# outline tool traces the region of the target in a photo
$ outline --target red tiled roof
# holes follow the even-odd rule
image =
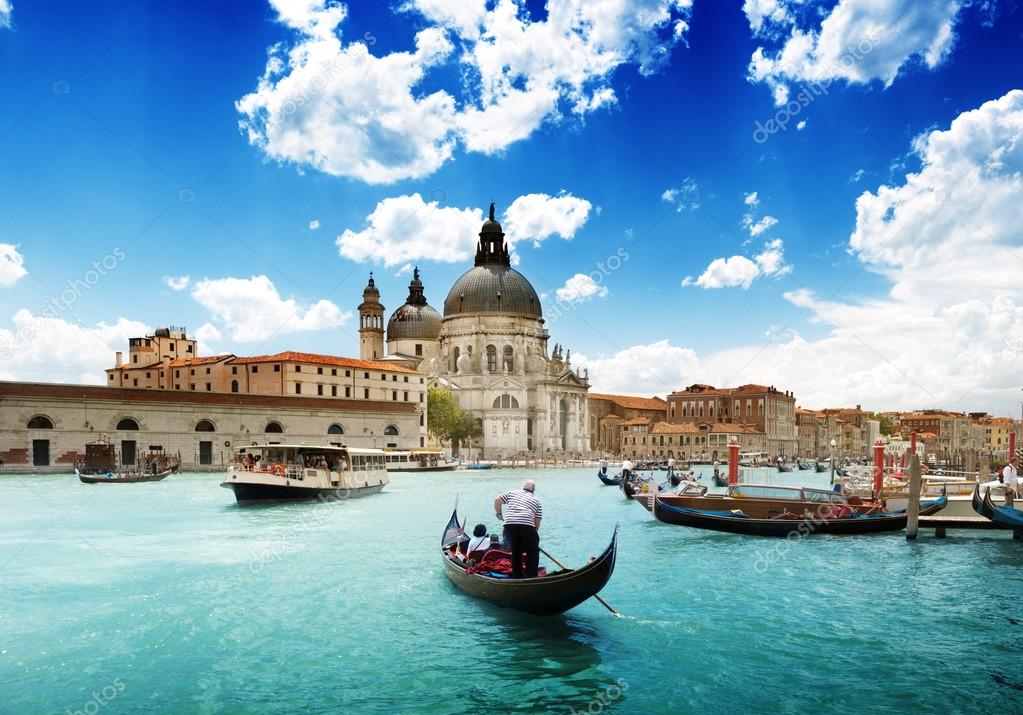
[[[310,363],[346,367],[418,374],[418,371],[403,367],[390,362],[371,360],[365,360],[291,351],[285,351],[278,354],[246,357],[236,357],[230,362],[239,364],[281,362],[291,362]]]
[[[185,367],[208,364],[219,362],[235,357],[231,354],[223,354],[221,355],[197,358],[179,358],[169,361],[169,367]]]
[[[245,407],[276,407],[312,410],[346,410],[392,412],[415,412],[419,403],[370,400],[359,400],[322,397],[307,397],[284,395],[260,395],[155,389],[124,388],[84,385],[0,381],[0,397],[21,397],[63,399],[84,399],[102,401],[130,401],[156,403],[191,404]]]
[[[126,363],[119,366],[115,366],[111,368],[107,368],[106,371],[126,370],[139,369],[137,370],[147,369],[151,369],[163,366],[162,362],[154,362],[146,365],[130,364]]]
[[[666,401],[659,397],[650,397],[650,398],[634,396],[597,393],[590,392],[587,397],[592,400],[604,400],[612,402],[624,408],[633,409],[644,409],[666,411]]]
[[[625,425],[642,425],[649,426],[651,423],[650,419],[638,417],[627,420],[622,423]]]

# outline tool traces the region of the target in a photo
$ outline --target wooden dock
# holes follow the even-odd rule
[[[935,528],[935,537],[946,538],[946,529],[995,530],[1011,530],[1010,527],[1003,526],[981,516],[973,517],[965,516],[919,516],[918,521],[918,528]],[[1018,532],[1014,535],[1018,538],[1023,538]]]

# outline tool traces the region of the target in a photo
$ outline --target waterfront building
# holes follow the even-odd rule
[[[552,453],[584,454],[590,449],[587,397],[589,386],[587,373],[572,368],[570,351],[556,344],[550,350],[540,299],[528,279],[511,266],[511,257],[501,225],[494,218],[494,205],[481,229],[473,266],[455,281],[445,298],[442,315],[429,305],[418,270],[414,271],[407,300],[388,319],[386,333],[387,352],[382,361],[413,365],[427,377],[427,385],[451,391],[461,407],[480,419],[483,434],[477,443],[484,457],[495,458]],[[360,312],[372,328],[380,295],[366,292]]]
[[[182,458],[182,469],[224,468],[237,448],[256,443],[283,442],[405,449],[420,446],[422,412],[419,401],[357,399],[242,392],[140,389],[0,381],[0,455],[4,471],[71,471],[76,460],[85,455],[85,445],[102,439],[113,444],[120,464],[134,464],[143,453],[159,450]]]
[[[588,410],[590,426],[589,435],[591,449],[608,454],[618,454],[622,443],[622,433],[625,421],[636,418],[643,418],[653,423],[665,421],[667,401],[659,397],[643,397],[595,393],[588,394]]]
[[[765,452],[767,447],[765,434],[754,427],[738,423],[710,422],[704,421],[699,423],[687,422],[679,423],[653,422],[641,416],[624,421],[619,454],[635,459],[653,459],[660,460],[672,457],[685,461],[727,461],[728,445],[733,439],[739,443],[743,452]]]
[[[718,388],[703,384],[694,384],[680,391],[672,392],[668,397],[668,410],[667,421],[674,424],[703,422],[742,425],[749,429],[744,433],[763,432],[764,451],[772,455],[794,456],[798,450],[798,442],[795,414],[795,399],[791,392],[778,390],[773,386],[748,384],[733,388]],[[742,444],[743,451],[753,451],[749,445]]]

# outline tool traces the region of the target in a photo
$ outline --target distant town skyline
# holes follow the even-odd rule
[[[412,268],[418,264],[430,304],[442,306],[446,289],[470,262],[486,207],[493,200],[519,268],[540,294],[552,341],[572,346],[572,365],[587,369],[594,392],[663,396],[697,382],[729,387],[753,382],[793,391],[800,406],[856,405],[875,411],[934,408],[1020,417],[1022,358],[1023,92],[1019,84],[1023,10],[989,3],[840,2],[656,0],[615,3],[408,2],[397,8],[374,3],[260,2],[219,6],[94,7],[0,1],[0,140],[5,223],[0,230],[0,379],[97,383],[128,340],[169,324],[188,324],[203,353],[270,354],[287,350],[359,356],[357,306],[371,270],[389,312],[404,302]]]

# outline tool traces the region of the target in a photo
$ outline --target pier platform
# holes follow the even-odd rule
[[[1005,527],[981,516],[919,516],[919,528],[935,528],[935,536],[939,538],[945,538],[947,529],[992,530],[1013,530],[1009,527]],[[1016,539],[1023,538],[1023,533],[1017,531],[1013,533]]]

